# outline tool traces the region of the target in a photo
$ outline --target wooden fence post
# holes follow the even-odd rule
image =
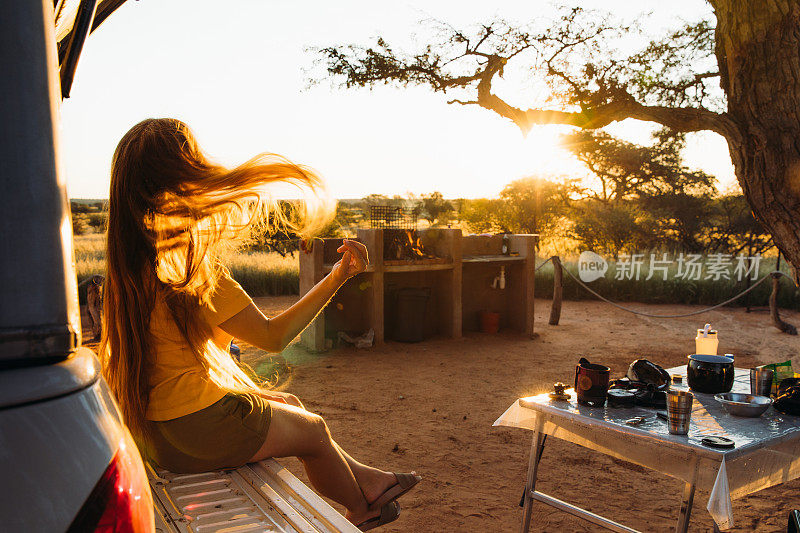
[[[551,260],[553,264],[554,281],[553,292],[553,299],[549,321],[549,325],[558,325],[560,319],[562,300],[562,292],[563,280],[562,265],[558,256],[552,256]]]
[[[792,335],[798,335],[796,327],[784,321],[780,318],[777,303],[777,299],[779,291],[779,280],[782,275],[773,273],[771,275],[772,291],[769,298],[770,313],[774,326],[783,332]]]

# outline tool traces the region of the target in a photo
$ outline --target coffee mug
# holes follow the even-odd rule
[[[581,358],[576,368],[575,381],[575,389],[577,396],[578,403],[591,406],[603,406],[606,400],[610,375],[610,368],[603,365],[590,363],[587,359]]]

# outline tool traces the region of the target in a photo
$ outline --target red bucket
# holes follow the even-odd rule
[[[499,313],[487,311],[480,311],[480,319],[481,331],[484,333],[488,333],[493,334],[499,332],[500,315]]]

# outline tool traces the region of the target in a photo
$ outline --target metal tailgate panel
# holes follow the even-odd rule
[[[148,469],[157,515],[163,515],[162,525],[170,531],[182,533],[244,533],[257,532],[314,533],[359,532],[356,528],[326,502],[276,461],[268,460],[227,471],[218,471],[195,474],[175,474],[167,471]]]
[[[269,488],[274,490],[314,527],[311,531],[328,532],[360,532],[357,528],[332,507],[320,496],[303,483],[288,470],[275,460],[267,460],[256,463],[251,463],[238,470],[244,475],[248,468],[262,483],[260,490],[265,491]]]

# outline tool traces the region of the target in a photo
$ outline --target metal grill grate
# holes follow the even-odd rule
[[[402,229],[413,230],[417,229],[417,223],[418,213],[416,209],[382,205],[383,206],[370,206],[370,227],[374,229]]]

